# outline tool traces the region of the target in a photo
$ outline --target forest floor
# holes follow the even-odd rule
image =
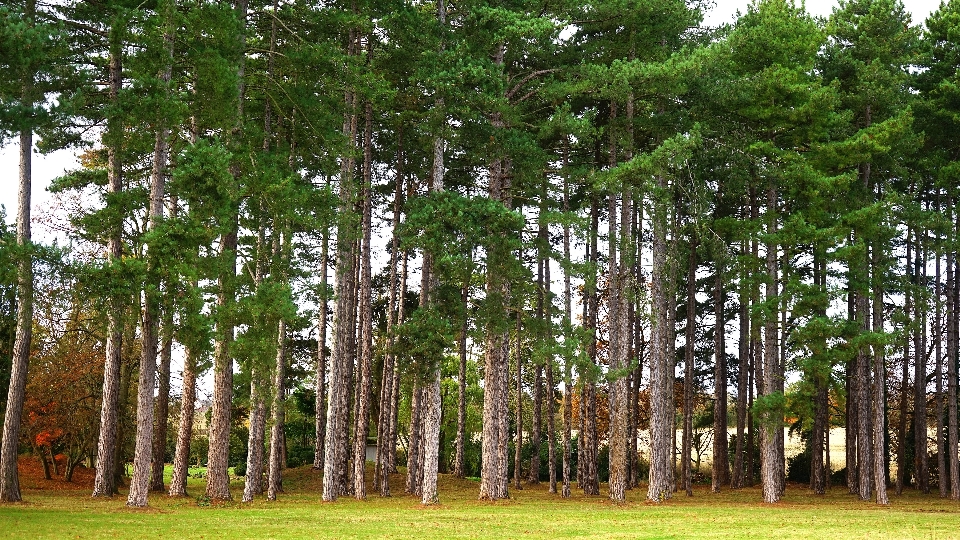
[[[794,538],[960,538],[960,503],[941,499],[934,493],[923,497],[912,491],[892,497],[889,508],[856,500],[844,487],[835,487],[827,496],[816,496],[803,486],[790,484],[781,504],[763,505],[759,487],[711,495],[708,486],[696,486],[693,498],[679,493],[663,504],[645,503],[645,488],[629,491],[627,504],[613,505],[603,496],[583,496],[574,488],[574,497],[565,500],[547,492],[547,483],[511,491],[511,499],[493,503],[477,501],[479,482],[440,475],[440,506],[423,508],[415,498],[403,494],[403,476],[392,477],[393,498],[370,496],[366,502],[344,497],[334,503],[320,502],[321,477],[309,467],[284,471],[284,492],[275,503],[261,499],[247,505],[236,502],[211,504],[203,498],[203,479],[191,478],[192,498],[172,499],[160,494],[150,496],[151,508],[134,510],[125,507],[125,493],[112,499],[94,500],[89,496],[92,478],[89,470],[79,469],[74,484],[43,480],[41,468],[24,462],[21,469],[24,503],[0,505],[0,538],[33,539],[61,538],[98,539],[169,538],[181,539],[380,538],[653,538],[760,538],[766,540]],[[240,498],[242,478],[234,482],[234,496]]]

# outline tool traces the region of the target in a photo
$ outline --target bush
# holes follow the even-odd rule
[[[787,481],[809,484],[811,479],[811,453],[809,449],[805,449],[804,451],[792,457],[787,459]]]

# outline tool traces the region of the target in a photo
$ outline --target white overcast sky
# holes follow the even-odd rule
[[[48,156],[35,155],[33,162],[33,215],[43,214],[51,202],[51,197],[46,191],[46,187],[53,178],[63,174],[64,170],[76,167],[76,162],[71,151],[61,151]],[[16,141],[5,141],[4,146],[0,147],[0,204],[6,208],[8,223],[13,221],[18,195],[18,150]],[[745,12],[750,0],[716,0],[716,6],[707,13],[705,21],[706,25],[718,25],[733,20],[737,11]],[[905,3],[915,22],[922,21],[939,6],[940,0],[909,0]],[[813,15],[828,16],[836,4],[836,0],[807,0],[806,7]],[[37,230],[36,235],[42,237],[45,231]]]

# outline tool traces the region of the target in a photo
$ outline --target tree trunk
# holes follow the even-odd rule
[[[936,442],[938,461],[938,486],[941,499],[947,497],[949,488],[949,476],[945,474],[947,470],[946,447],[946,434],[944,428],[943,360],[942,337],[943,339],[942,293],[942,282],[940,242],[939,233],[937,232],[936,246],[935,279],[935,320],[934,325],[935,333],[935,378],[936,400],[935,404],[936,432]],[[941,212],[938,194],[937,214]]]
[[[764,502],[775,503],[781,499],[780,480],[783,466],[780,460],[777,444],[777,430],[782,431],[782,413],[777,408],[766,413],[770,416],[761,425],[760,433],[761,449],[761,482]],[[767,396],[776,393],[778,368],[777,347],[777,321],[775,316],[768,316],[764,323],[763,389],[762,395]],[[777,243],[771,240],[766,243],[766,265],[767,277],[765,297],[768,303],[777,296]],[[776,188],[772,182],[767,187],[767,234],[776,234],[777,228],[776,206],[777,202]]]
[[[531,427],[530,444],[530,462],[528,474],[528,483],[532,485],[539,484],[540,455],[542,432],[543,378],[544,364],[537,364],[534,368],[534,374]]]
[[[508,424],[507,409],[509,366],[509,339],[505,334],[503,321],[510,294],[509,283],[494,272],[487,271],[486,292],[497,312],[487,324],[485,342],[484,396],[481,471],[479,498],[483,500],[496,500],[509,497],[507,470]],[[491,199],[502,202],[508,209],[512,202],[510,197],[509,166],[507,160],[501,157],[495,157],[490,164],[488,194]],[[493,64],[503,67],[506,46],[500,42],[496,47]],[[500,112],[493,112],[491,116],[491,125],[499,131],[506,126]],[[506,253],[498,253],[494,256],[510,256]],[[488,253],[488,261],[496,260]]]
[[[271,433],[269,451],[267,491],[267,500],[276,500],[277,494],[282,491],[282,470],[285,460],[285,454],[283,442],[284,438],[285,412],[286,340],[286,321],[281,318],[278,324],[278,330],[276,360],[273,376],[273,395],[271,411]],[[287,245],[290,241],[289,232],[285,235]],[[285,248],[284,251],[288,252],[283,260],[288,260],[289,250]]]
[[[464,455],[466,439],[466,381],[467,347],[467,336],[469,320],[469,280],[465,279],[461,289],[461,305],[463,313],[463,317],[458,344],[458,395],[457,428],[453,475],[458,478],[465,478],[464,461]]]
[[[191,349],[187,348],[185,354],[183,371],[182,376],[183,386],[181,398],[181,407],[175,455],[169,495],[173,497],[187,497],[187,483],[191,442],[193,433],[195,411],[197,370],[196,365],[196,359]]]
[[[572,396],[573,384],[572,369],[573,359],[564,356],[564,383],[562,411],[563,421],[562,443],[563,447],[562,468],[562,482],[561,497],[568,499],[571,495],[571,465],[570,460],[572,449]],[[564,305],[563,334],[565,343],[573,335],[572,318],[572,287],[570,271],[568,264],[571,260],[571,233],[569,223],[564,219],[563,228],[563,260],[568,263],[563,266],[564,282]],[[569,136],[565,136],[563,140],[563,212],[568,215],[570,211],[569,176]]]
[[[696,252],[698,243],[695,232],[688,245],[689,252],[687,280],[686,323],[684,349],[685,354],[684,361],[683,412],[682,458],[682,483],[687,496],[693,496],[692,487],[692,462],[693,410],[693,386],[696,338],[695,340],[696,309],[696,279],[697,257]]]
[[[958,456],[957,387],[957,368],[958,350],[960,343],[960,328],[958,324],[960,305],[960,268],[958,262],[955,248],[948,250],[946,263],[947,267],[947,313],[948,337],[947,363],[948,391],[947,401],[948,405],[948,434],[947,451],[949,455],[950,487],[950,499],[955,500],[960,500],[960,460]],[[947,206],[950,210],[947,215],[954,215],[957,219],[957,228],[956,235],[960,237],[960,215],[954,207],[952,197],[948,197]]]
[[[321,272],[321,290],[319,310],[317,364],[314,387],[316,396],[314,456],[313,469],[322,471],[324,467],[326,431],[327,427],[327,358],[327,319],[329,311],[328,302],[328,279],[329,231],[325,231],[323,235],[320,266]]]
[[[232,500],[229,485],[229,446],[233,389],[233,367],[232,348],[235,327],[230,312],[235,301],[235,290],[239,209],[235,207],[228,223],[228,231],[222,235],[220,256],[224,266],[218,279],[217,322],[217,334],[214,353],[214,393],[209,431],[209,441],[206,496],[214,500]],[[246,32],[248,0],[237,0],[236,9],[241,28],[238,38],[238,45],[241,51],[238,68],[237,134],[242,129],[245,89]],[[241,174],[238,163],[231,167],[235,179]]]
[[[169,406],[171,367],[173,328],[172,314],[165,314],[162,329],[164,335],[160,355],[160,362],[158,366],[158,389],[156,413],[155,432],[153,438],[153,460],[150,490],[161,492],[165,491],[163,479],[166,452],[167,434],[169,415]]]
[[[264,397],[265,391],[262,370],[259,366],[254,366],[251,371],[249,423],[246,470],[242,502],[252,502],[255,496],[263,493],[264,456],[264,449],[266,422],[266,407]]]
[[[748,385],[750,346],[750,333],[749,292],[745,286],[741,283],[739,295],[740,310],[739,315],[739,338],[738,361],[737,396],[736,408],[737,418],[737,430],[731,489],[740,489],[745,486],[746,466],[745,457],[746,445],[744,440],[746,433]],[[746,254],[746,242],[741,242],[741,253]]]
[[[398,230],[400,223],[401,207],[403,199],[404,171],[403,131],[401,126],[398,132],[398,142],[396,182],[393,210],[393,235],[391,241],[390,284],[387,329],[388,351],[384,361],[382,381],[380,415],[378,431],[377,477],[380,495],[384,497],[390,497],[390,486],[389,479],[392,468],[391,456],[396,444],[395,438],[391,435],[396,402],[395,383],[399,378],[395,355],[390,350],[394,343],[393,333],[403,311],[402,306],[403,299],[398,290],[399,280],[397,264],[400,256],[400,241]],[[404,266],[407,259],[404,254]]]
[[[119,413],[120,375],[123,327],[122,316],[124,304],[121,296],[117,295],[110,299],[108,310],[107,338],[97,458],[93,497],[110,497],[117,493],[117,449]],[[114,24],[110,32],[109,77],[110,81],[109,98],[112,103],[116,103],[122,84],[122,51],[123,45],[119,25]],[[123,188],[121,159],[119,147],[120,141],[113,140],[108,146],[108,191],[112,194],[119,194]],[[122,222],[112,223],[108,246],[108,263],[119,264],[122,257]],[[112,139],[119,138],[122,130],[119,119],[111,118],[107,129]]]
[[[362,198],[363,204],[361,239],[361,270],[359,287],[360,333],[360,363],[358,371],[357,400],[358,406],[355,411],[353,459],[354,497],[359,500],[366,499],[366,444],[369,430],[373,353],[371,286],[371,271],[372,153],[372,104],[368,101],[365,105],[364,149]],[[368,55],[372,42],[368,37]]]
[[[927,448],[926,377],[926,357],[922,342],[923,328],[917,327],[914,331],[914,462],[917,484],[917,489],[923,493],[929,493],[929,478]],[[927,261],[923,260],[924,246],[921,240],[919,230],[914,232],[917,243],[915,253],[914,274],[915,283],[920,287],[924,287],[921,270]],[[919,325],[922,320],[925,309],[923,296],[918,296],[914,302],[914,323]]]
[[[652,501],[661,502],[672,497],[674,482],[672,442],[674,429],[674,402],[673,381],[674,361],[673,346],[669,339],[671,335],[669,328],[673,280],[668,254],[667,233],[671,205],[667,194],[667,179],[660,174],[657,178],[658,187],[661,192],[660,199],[655,200],[653,217],[652,290],[651,309],[652,343],[649,384],[651,409],[650,424],[650,466],[647,498]]]
[[[829,472],[824,463],[824,451],[829,452],[829,447],[824,447],[829,428],[828,417],[828,381],[829,373],[819,364],[827,360],[815,357],[816,363],[810,373],[814,386],[814,422],[811,445],[811,477],[810,488],[817,494],[823,495],[825,491]],[[825,264],[821,251],[815,247],[813,265],[813,280],[819,294],[823,295],[827,294],[826,287]],[[826,351],[826,339],[817,343],[819,349],[813,353],[818,356]],[[826,305],[819,307],[816,316],[826,317]]]
[[[908,483],[907,478],[909,471],[907,460],[907,427],[910,347],[911,338],[909,332],[904,331],[903,353],[900,392],[900,416],[898,429],[897,474],[895,489],[896,495],[901,495],[904,487]],[[911,274],[912,254],[912,246],[909,229],[906,239],[906,248],[905,267],[907,272]],[[904,302],[904,314],[909,317],[912,310],[912,293],[910,285],[904,287],[905,304]]]
[[[343,134],[348,143],[348,147],[341,159],[336,255],[336,282],[334,320],[334,345],[330,372],[322,499],[327,502],[334,501],[342,494],[341,484],[347,465],[347,456],[345,450],[348,435],[349,399],[348,383],[353,362],[351,342],[355,320],[355,303],[354,286],[356,257],[355,240],[357,228],[353,202],[355,194],[354,177],[354,161],[351,149],[355,143],[357,126],[356,103],[354,92],[347,88],[344,99],[347,110],[344,116]],[[355,55],[356,29],[351,29],[349,35],[348,57]]]
[[[21,421],[32,337],[33,305],[33,286],[32,255],[25,254],[18,266],[17,283],[17,323],[11,372],[6,404],[3,432],[2,460],[0,466],[0,500],[7,502],[17,502],[21,500],[17,463],[17,457],[20,439]],[[20,175],[17,226],[17,245],[26,248],[31,241],[30,218],[31,178],[31,158],[33,135],[31,130],[24,130],[20,135]],[[29,15],[32,20],[33,2],[29,2]]]
[[[521,480],[521,454],[523,443],[523,398],[522,371],[521,344],[521,322],[520,313],[517,312],[516,319],[515,334],[516,340],[514,348],[516,363],[515,412],[515,427],[514,448],[515,452],[514,461],[514,487],[518,490],[522,489]],[[518,260],[523,260],[522,256],[518,256]]]
[[[156,400],[155,423],[152,444],[152,466],[149,490],[161,492],[165,491],[163,476],[165,462],[167,427],[169,413],[170,365],[172,349],[172,314],[166,313],[169,309],[163,309],[163,326],[164,333],[160,356],[160,363],[157,370],[158,380],[158,394]],[[162,200],[164,195],[167,172],[167,163],[170,152],[169,143],[170,130],[165,120],[160,120],[161,126],[156,135],[154,151],[154,185],[159,182],[159,197],[156,217],[162,217]],[[159,76],[164,88],[164,98],[169,99],[172,73],[174,34],[173,17],[175,2],[168,0],[164,6],[165,10],[164,46],[166,57],[166,62]],[[158,277],[152,277],[152,284],[156,289],[153,294],[158,295],[162,280]],[[155,298],[153,319],[161,311],[159,298]],[[156,341],[150,345],[153,358],[156,363]],[[171,218],[176,212],[176,200],[171,204]],[[153,330],[154,336],[150,339],[156,339],[157,324],[153,321]],[[151,294],[148,285],[147,298]],[[151,200],[151,208],[155,201]],[[144,321],[148,320],[145,313]],[[146,308],[150,308],[149,301]],[[148,337],[144,331],[144,338]]]
[[[32,253],[21,254],[17,272],[17,303],[16,326],[9,385],[7,395],[0,455],[0,502],[17,502],[22,500],[20,489],[17,462],[21,428],[21,423],[32,338],[33,308],[33,288]],[[32,157],[33,135],[32,128],[25,128],[20,134],[19,189],[16,240],[18,247],[27,248],[31,242],[30,213],[32,181]],[[23,81],[22,96],[24,105],[33,104],[33,74]],[[27,0],[25,7],[25,17],[32,26],[35,16],[36,0]]]
[[[729,485],[729,477],[727,423],[727,370],[725,348],[725,330],[723,270],[722,254],[718,254],[714,291],[714,310],[715,318],[714,341],[715,370],[714,377],[715,393],[713,463],[712,476],[712,491],[716,493],[720,492],[722,485]]]
[[[888,467],[885,458],[886,435],[885,416],[886,397],[885,392],[886,376],[885,353],[883,344],[873,344],[873,377],[874,383],[873,412],[873,455],[874,483],[876,490],[876,503],[883,505],[889,504],[887,492],[887,475]],[[873,333],[880,335],[883,331],[883,292],[880,274],[880,255],[876,242],[872,250],[871,269],[873,293]]]
[[[581,399],[584,403],[583,412],[583,427],[578,444],[583,447],[582,457],[578,462],[578,468],[582,467],[582,479],[580,486],[586,495],[599,495],[597,415],[595,370],[588,366],[587,373],[583,374],[583,390]],[[587,355],[592,367],[597,365],[597,351],[598,343],[597,328],[599,308],[596,269],[599,263],[598,245],[599,209],[595,197],[591,202],[590,254],[592,263],[593,273],[590,277],[591,282],[587,288],[587,304],[588,316],[585,325],[589,332],[587,348]]]

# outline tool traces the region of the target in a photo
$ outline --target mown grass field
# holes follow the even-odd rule
[[[478,483],[441,476],[441,504],[437,507],[423,508],[415,498],[402,495],[402,477],[394,476],[395,496],[385,500],[372,494],[366,502],[343,498],[334,504],[319,501],[320,475],[307,468],[285,471],[285,492],[276,503],[260,499],[251,504],[232,503],[209,505],[203,499],[171,499],[160,494],[151,497],[151,508],[136,511],[125,507],[125,495],[109,500],[91,500],[88,489],[64,489],[62,483],[23,478],[25,503],[0,506],[0,538],[31,539],[63,538],[96,539],[168,538],[173,539],[426,538],[755,538],[770,540],[785,538],[927,538],[931,539],[960,538],[960,503],[910,492],[892,499],[891,506],[884,508],[858,501],[840,486],[824,497],[814,496],[802,486],[790,485],[783,501],[776,505],[762,505],[758,487],[716,495],[708,492],[708,486],[698,486],[692,499],[680,494],[663,504],[644,503],[644,489],[630,491],[627,504],[618,507],[607,502],[605,497],[585,497],[577,493],[567,501],[548,493],[546,484],[511,491],[512,499],[495,503],[477,501]],[[193,479],[191,484],[193,495],[202,495],[202,480]],[[238,480],[234,493],[238,499],[242,486]]]

